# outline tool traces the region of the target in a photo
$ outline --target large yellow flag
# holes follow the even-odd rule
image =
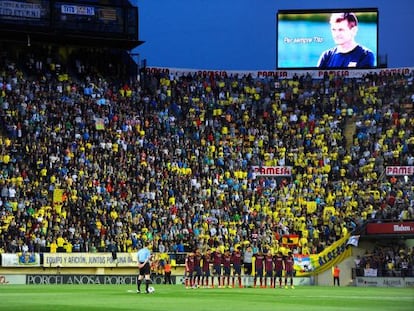
[[[63,198],[64,190],[59,188],[55,188],[53,194],[53,205],[60,205],[60,207],[63,203]]]
[[[309,214],[311,214],[315,212],[317,208],[317,204],[316,201],[306,201],[306,206],[308,215]]]

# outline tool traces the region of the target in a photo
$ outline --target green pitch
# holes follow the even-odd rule
[[[159,310],[178,311],[199,311],[203,310],[210,311],[214,310],[225,311],[285,310],[289,311],[360,310],[393,311],[414,310],[414,288],[386,288],[324,287],[310,286],[291,289],[256,289],[252,288],[234,289],[186,289],[182,286],[154,285],[155,293],[151,294],[136,294],[134,285],[2,285],[0,289],[0,310],[28,310],[33,311],[86,310],[90,311],[97,310],[142,310],[155,311]]]

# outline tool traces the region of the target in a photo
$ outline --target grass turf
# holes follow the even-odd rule
[[[0,287],[0,310],[28,310],[32,311],[41,310],[55,311],[74,310],[101,310],[149,310],[153,311],[162,310],[174,311],[229,310],[245,311],[287,310],[291,311],[358,310],[399,311],[414,310],[414,288],[321,287],[315,286],[297,287],[293,289],[256,289],[252,288],[234,289],[186,289],[182,286],[154,285],[156,292],[152,294],[136,294],[134,285],[5,285]]]

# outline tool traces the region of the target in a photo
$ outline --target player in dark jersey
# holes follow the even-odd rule
[[[201,265],[202,255],[200,250],[198,249],[197,249],[194,256],[194,265],[193,286],[195,287],[199,287],[200,285],[202,274]]]
[[[185,283],[186,289],[188,289],[194,285],[193,283],[194,265],[194,254],[195,253],[191,252],[187,254],[185,261]]]
[[[209,285],[210,269],[211,255],[211,251],[208,249],[202,257],[202,282],[201,282],[203,286],[208,287]]]
[[[259,252],[253,255],[255,259],[255,273],[254,282],[254,286],[255,288],[257,284],[257,280],[259,277],[260,287],[263,287],[263,274],[264,262],[265,256],[264,256],[262,251],[259,251]]]
[[[213,263],[213,268],[212,283],[212,287],[214,287],[214,277],[216,276],[218,280],[218,287],[221,288],[222,284],[221,285],[222,269],[222,262],[223,254],[217,249],[212,253]]]
[[[279,287],[282,288],[282,279],[284,267],[284,260],[283,256],[281,252],[278,252],[274,258],[274,287],[276,287],[277,282],[277,278],[279,282]]]
[[[264,287],[265,289],[269,284],[269,287],[273,288],[273,257],[270,250],[266,253],[264,261],[265,272]]]
[[[284,260],[285,278],[285,288],[288,288],[287,284],[288,282],[288,278],[290,281],[290,285],[292,289],[294,288],[293,283],[294,264],[294,259],[292,253],[293,252],[289,252],[287,256],[286,256]]]
[[[231,261],[232,257],[229,250],[227,248],[224,254],[222,259],[223,267],[223,271],[222,286],[225,287],[226,285],[226,280],[227,282],[227,286],[230,287],[230,283],[231,267]]]
[[[375,57],[373,52],[367,48],[357,43],[355,39],[358,29],[358,21],[356,15],[353,13],[335,13],[331,15],[330,23],[332,36],[337,47],[335,47],[323,52],[318,61],[317,67],[324,69],[329,68],[373,68],[375,65]]]
[[[232,286],[234,289],[235,285],[235,279],[237,276],[239,288],[242,288],[241,275],[242,255],[240,246],[239,248],[238,246],[234,252],[233,251],[231,262],[232,260],[233,270]]]

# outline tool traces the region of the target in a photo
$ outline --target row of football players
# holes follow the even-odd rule
[[[199,250],[187,254],[185,261],[185,284],[186,288],[209,287],[214,287],[216,284],[219,288],[228,287],[235,287],[236,280],[240,289],[246,285],[242,283],[242,266],[244,269],[244,276],[252,276],[252,263],[243,262],[243,256],[239,248],[232,252],[228,250],[222,252],[218,250],[207,250],[204,254]],[[273,288],[284,285],[287,288],[289,279],[289,286],[293,288],[294,257],[290,251],[285,257],[280,251],[275,256],[268,252],[264,252],[260,251],[253,255],[254,269],[253,287],[259,286],[263,288],[269,287]],[[284,284],[282,282],[284,277]]]

